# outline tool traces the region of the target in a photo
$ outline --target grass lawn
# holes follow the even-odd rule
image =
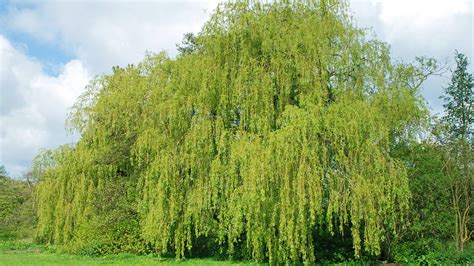
[[[48,251],[42,246],[26,242],[22,242],[0,241],[0,266],[33,265],[184,265],[259,265],[256,263],[246,263],[227,261],[218,261],[211,258],[201,259],[188,259],[179,261],[172,259],[153,256],[139,256],[131,254],[121,254],[96,257],[73,255]]]
[[[98,257],[93,257],[79,256],[64,254],[40,252],[28,252],[23,251],[19,252],[0,253],[0,265],[51,265],[158,265],[233,265],[243,265],[245,264],[222,261],[217,261],[209,259],[193,259],[178,261],[170,259],[163,259],[155,257],[139,256],[126,254]]]

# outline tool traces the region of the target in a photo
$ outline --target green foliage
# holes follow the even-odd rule
[[[196,52],[199,50],[199,46],[197,43],[196,37],[194,34],[190,33],[186,33],[181,44],[177,44],[177,49],[180,55],[182,56],[191,54]]]
[[[34,228],[36,223],[35,208],[33,197],[33,185],[24,180],[16,180],[9,177],[3,165],[0,169],[0,239],[17,238],[31,237],[34,232]]]
[[[446,95],[441,96],[445,103],[444,106],[446,113],[443,119],[448,126],[448,130],[451,138],[458,139],[464,139],[474,141],[474,79],[473,74],[469,73],[467,69],[469,63],[467,57],[463,54],[456,51],[455,56],[456,64],[456,68],[452,74],[451,82],[445,90]]]
[[[0,179],[4,179],[8,177],[8,174],[4,165],[1,165],[0,168]]]
[[[344,237],[350,241],[349,253],[355,257],[380,254],[382,242],[404,224],[411,195],[405,166],[391,155],[391,147],[402,139],[410,139],[427,114],[417,89],[436,64],[430,59],[419,59],[417,64],[395,64],[391,62],[388,46],[382,42],[366,39],[364,31],[353,26],[345,2],[325,1],[258,3],[239,2],[220,5],[204,28],[192,41],[198,48],[173,60],[163,54],[149,55],[138,66],[114,67],[112,74],[99,77],[90,84],[73,108],[69,121],[70,126],[81,133],[82,139],[74,146],[64,146],[55,151],[47,151],[38,157],[34,167],[41,177],[37,189],[39,200],[37,238],[42,241],[66,246],[70,250],[91,255],[123,251],[141,253],[150,251],[182,257],[199,251],[196,245],[212,247],[219,255],[280,263],[318,261],[327,240]],[[348,257],[346,248],[340,252],[342,257]]]
[[[404,231],[402,236],[405,241],[414,241],[420,239],[426,238],[430,239],[435,238],[442,240],[451,240],[454,226],[453,211],[451,202],[450,179],[444,171],[445,163],[444,159],[445,155],[444,146],[430,141],[408,143],[398,147],[397,157],[403,160],[406,166],[408,171],[410,191],[412,192],[412,196],[409,219],[410,226]]]
[[[469,240],[473,224],[472,209],[474,205],[472,199],[474,184],[472,169],[474,155],[472,141],[472,87],[472,74],[467,74],[467,59],[464,55],[456,53],[457,68],[453,73],[451,84],[446,89],[446,95],[441,97],[445,102],[446,113],[440,122],[434,117],[432,127],[425,131],[420,131],[424,136],[422,141],[404,142],[397,143],[391,154],[405,162],[408,172],[410,189],[413,195],[409,215],[410,226],[404,232],[389,252],[396,261],[404,261],[429,260],[433,263],[462,262],[463,254],[450,254],[456,251],[463,251],[465,243]],[[454,240],[454,245],[450,245],[448,249],[442,247]]]
[[[461,264],[466,265],[474,263],[474,245],[471,244],[467,246],[464,253],[457,252],[455,244],[451,241],[446,242],[446,241],[434,238],[427,237],[416,240],[394,244],[394,261],[401,263],[412,263],[432,265]]]
[[[455,71],[453,72],[451,82],[445,91],[446,95],[442,97],[445,102],[446,113],[443,120],[447,129],[446,133],[446,137],[442,140],[445,145],[446,154],[444,171],[450,179],[451,199],[452,207],[455,218],[454,238],[459,251],[463,251],[465,243],[470,240],[474,232],[473,228],[474,224],[474,176],[473,172],[474,160],[474,82],[473,75],[467,72],[468,61],[466,56],[456,51],[455,55],[457,66]]]
[[[37,186],[39,197],[38,218],[49,218],[48,223],[39,223],[37,233],[37,239],[43,242],[61,244],[65,245],[66,250],[79,253],[97,253],[96,255],[121,251],[143,253],[144,246],[139,236],[139,228],[133,193],[133,188],[129,187],[131,181],[119,175],[112,176],[106,170],[111,169],[112,173],[117,174],[115,168],[95,168],[90,165],[84,165],[84,157],[89,154],[79,154],[79,147],[73,148],[65,146],[54,152],[53,157],[58,163],[58,167],[50,169],[43,174],[44,178]],[[92,174],[101,175],[101,179],[93,178]],[[84,170],[86,166],[91,166],[88,172]],[[81,168],[77,169],[76,165]]]
[[[9,240],[2,239],[4,240],[0,240],[0,252],[8,251],[12,251],[39,250],[46,250],[46,247],[43,246],[38,244],[27,241]]]

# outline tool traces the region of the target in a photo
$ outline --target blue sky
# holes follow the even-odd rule
[[[38,41],[33,37],[27,34],[19,32],[14,32],[2,31],[1,33],[20,50],[29,57],[34,58],[42,63],[45,73],[52,76],[57,76],[60,70],[60,66],[73,59],[73,55],[63,50],[58,43],[47,43]]]
[[[46,42],[38,40],[35,36],[22,31],[18,31],[7,27],[0,27],[0,33],[6,38],[16,45],[18,49],[22,50],[23,53],[32,58],[36,58],[40,62],[42,62],[44,71],[49,75],[54,76],[58,75],[60,70],[60,66],[73,59],[73,54],[67,52],[61,48],[60,42]],[[38,7],[33,3],[19,3],[2,0],[0,3],[0,14],[2,18],[16,9],[29,10],[33,10]],[[6,22],[2,21],[0,25],[5,26]]]
[[[33,157],[43,148],[54,148],[62,144],[75,141],[77,136],[68,135],[64,128],[64,122],[69,108],[81,93],[90,79],[96,75],[109,72],[112,66],[139,62],[147,51],[158,52],[165,49],[170,55],[176,54],[175,46],[186,32],[198,32],[219,1],[150,1],[94,1],[86,0],[66,1],[12,1],[0,0],[0,162],[15,176],[20,176],[29,169]],[[468,0],[352,0],[350,4],[358,25],[362,27],[369,27],[378,38],[390,44],[394,60],[409,62],[414,60],[415,56],[428,56],[452,66],[454,50],[458,49],[473,60],[474,56],[473,39],[473,2]],[[440,112],[442,102],[438,99],[449,80],[449,72],[442,77],[431,77],[423,86],[421,91],[430,105],[433,113]]]

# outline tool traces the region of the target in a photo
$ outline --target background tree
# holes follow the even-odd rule
[[[181,43],[176,45],[178,51],[180,55],[188,55],[198,51],[199,47],[199,45],[197,41],[197,37],[192,33],[186,33],[183,38],[182,42]]]
[[[450,244],[453,238],[453,231],[454,225],[450,186],[451,179],[446,174],[444,170],[445,164],[445,145],[437,141],[439,130],[437,120],[433,116],[433,125],[429,125],[422,131],[425,138],[399,144],[393,152],[395,157],[403,161],[408,173],[410,190],[413,194],[410,204],[408,226],[401,229],[399,237],[388,246],[387,254],[390,260],[401,262],[410,262],[417,261],[424,257],[435,256],[439,261],[432,263],[454,263],[458,259],[454,256],[446,258],[452,249]]]
[[[455,225],[454,236],[458,250],[463,251],[465,243],[470,239],[473,233],[472,226],[472,214],[474,206],[473,192],[474,186],[474,175],[473,171],[474,161],[474,140],[473,136],[474,128],[474,82],[473,75],[467,72],[468,60],[465,55],[456,51],[455,55],[456,63],[456,68],[452,75],[451,81],[449,85],[445,90],[446,95],[440,97],[444,100],[445,114],[442,119],[447,128],[447,135],[444,141],[446,145],[446,151],[444,171],[450,177],[451,199],[452,205],[455,215]]]
[[[451,81],[449,85],[445,90],[445,95],[439,97],[444,100],[445,115],[443,117],[443,121],[447,124],[449,137],[452,141],[463,140],[469,142],[472,144],[474,131],[474,82],[473,75],[469,73],[467,68],[469,64],[468,59],[465,55],[456,51],[455,54],[456,68],[452,75]]]
[[[9,177],[7,172],[4,166],[0,166],[0,239],[11,238],[30,238],[34,235],[34,231],[37,219],[35,211],[34,194],[34,186],[24,180],[17,180]]]
[[[4,165],[1,165],[0,168],[0,178],[4,178],[8,177],[8,174]]]

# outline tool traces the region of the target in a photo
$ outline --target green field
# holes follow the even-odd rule
[[[246,262],[218,261],[213,258],[177,260],[170,258],[163,258],[155,256],[139,256],[132,254],[121,254],[96,257],[75,255],[67,254],[58,252],[44,246],[38,245],[28,242],[0,241],[0,266],[33,265],[260,265],[256,263]]]
[[[238,263],[222,261],[217,261],[210,259],[193,259],[178,261],[170,259],[164,259],[156,257],[139,256],[127,254],[115,255],[99,257],[93,257],[70,255],[66,254],[48,253],[33,251],[23,251],[19,252],[0,253],[0,265],[80,265],[153,265],[157,264],[162,265],[252,265],[247,263]]]

